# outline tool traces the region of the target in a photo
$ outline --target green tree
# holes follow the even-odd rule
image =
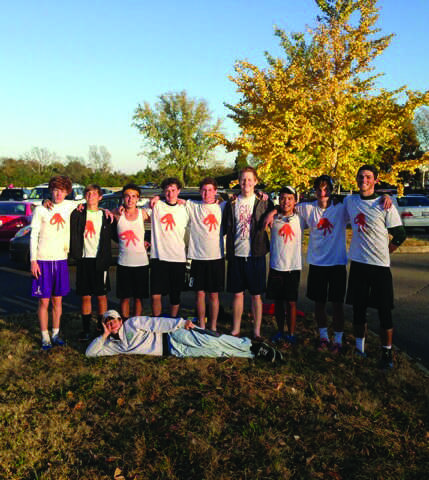
[[[206,165],[213,155],[213,151],[217,144],[214,135],[219,134],[221,122],[218,118],[214,123],[206,101],[189,98],[185,90],[178,93],[167,93],[159,96],[159,101],[152,107],[146,102],[136,108],[132,124],[137,128],[144,138],[144,153],[150,161],[156,165],[167,175],[178,175],[187,185],[202,166]]]
[[[241,97],[237,105],[229,105],[231,116],[241,129],[239,137],[231,141],[220,135],[220,141],[230,150],[237,150],[254,154],[261,162],[258,169],[263,180],[271,187],[287,183],[308,187],[312,178],[322,173],[331,174],[343,187],[353,187],[356,170],[363,159],[382,167],[382,177],[393,184],[401,181],[401,172],[415,169],[423,159],[401,159],[402,133],[409,126],[416,108],[429,101],[429,93],[411,92],[402,87],[392,91],[377,88],[378,74],[374,74],[373,60],[388,47],[393,35],[378,36],[376,0],[315,0],[321,11],[316,27],[304,33],[288,34],[279,28],[275,30],[284,52],[284,58],[275,58],[266,53],[268,68],[263,69],[244,61],[237,62],[235,67],[236,75],[230,79],[237,85]],[[392,153],[386,163],[385,150]]]

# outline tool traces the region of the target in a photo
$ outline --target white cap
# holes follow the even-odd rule
[[[103,313],[103,321],[105,321],[108,319],[121,319],[121,315],[115,310],[109,310]]]

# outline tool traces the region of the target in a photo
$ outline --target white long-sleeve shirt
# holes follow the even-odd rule
[[[65,260],[69,251],[70,237],[70,218],[71,212],[76,208],[76,202],[65,200],[59,204],[53,204],[52,209],[48,209],[43,206],[38,206],[34,211],[31,225],[30,248],[30,261],[43,260]]]
[[[86,350],[86,356],[90,357],[105,356],[110,356],[120,354],[142,354],[159,356],[163,355],[162,333],[170,333],[184,327],[186,322],[184,319],[152,317],[146,316],[137,316],[129,319],[122,325],[118,333],[119,341],[109,336],[105,341],[102,336],[93,340]]]

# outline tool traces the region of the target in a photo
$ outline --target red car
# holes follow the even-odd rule
[[[2,201],[0,204],[0,242],[3,243],[9,242],[12,237],[23,227],[30,224],[31,222],[34,205],[30,202],[22,201]]]

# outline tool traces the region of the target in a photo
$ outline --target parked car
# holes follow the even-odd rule
[[[414,228],[418,227],[425,228],[425,230],[429,232],[429,198],[421,194],[409,194],[401,197],[394,197],[397,203],[397,207],[404,225],[407,228]]]
[[[0,193],[0,201],[22,201],[28,199],[28,197],[31,191],[32,190],[20,187],[10,187],[3,189]]]
[[[0,243],[6,243],[10,241],[20,229],[31,223],[33,207],[31,202],[21,201],[22,202],[12,201],[0,201]]]
[[[42,204],[43,200],[51,198],[51,193],[47,183],[36,186],[32,189],[30,193],[28,198],[35,204]],[[72,200],[78,203],[82,203],[84,200],[84,186],[78,184],[72,183],[72,192],[65,198],[68,200]]]

